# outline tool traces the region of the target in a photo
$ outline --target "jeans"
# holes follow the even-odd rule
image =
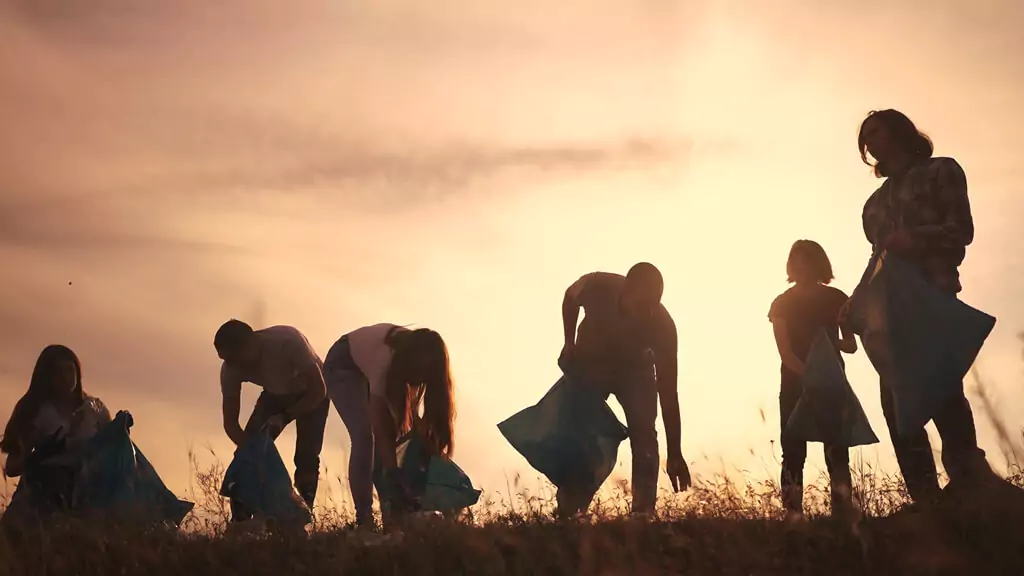
[[[351,359],[347,338],[342,337],[328,352],[323,371],[329,398],[335,407],[348,431],[351,444],[348,471],[348,476],[357,522],[360,526],[373,521],[372,505],[374,482],[374,439],[370,418],[369,382]]]
[[[803,471],[807,456],[807,442],[792,438],[787,431],[787,424],[802,393],[802,383],[798,380],[784,379],[780,395],[780,411],[781,429],[780,440],[782,452],[782,470],[780,482],[783,504],[788,511],[802,513],[803,505]],[[850,495],[852,482],[849,466],[849,449],[845,446],[828,443],[824,445],[826,466],[830,479],[831,496],[833,512]]]
[[[985,452],[978,446],[976,429],[971,407],[961,386],[961,391],[943,404],[932,417],[942,441],[942,460],[951,484],[971,484],[990,477],[993,473],[986,460]],[[888,375],[894,368],[887,363],[876,367],[880,376],[881,404],[899,466],[909,494],[915,502],[934,500],[939,492],[938,476],[930,442],[924,427],[900,434],[898,430],[894,397]],[[952,297],[956,297],[956,287],[936,285]]]
[[[983,450],[978,446],[976,429],[971,408],[966,396],[962,392],[946,402],[932,417],[942,441],[942,461],[951,483],[960,484],[974,482],[991,473]],[[930,442],[924,427],[899,435],[897,428],[894,397],[883,376],[881,384],[881,403],[899,466],[911,498],[916,502],[927,501],[935,498],[939,491],[938,476]]]
[[[323,444],[326,422],[329,411],[329,400],[325,398],[321,404],[294,420],[296,427],[296,444],[294,458],[295,470],[294,479],[296,490],[307,505],[311,508],[318,488],[320,456]],[[248,435],[258,433],[270,417],[281,414],[298,401],[301,394],[275,395],[262,392],[243,431]],[[251,517],[252,513],[246,510],[237,501],[232,501],[231,505],[233,521],[245,520]],[[286,424],[294,421],[289,419]]]
[[[656,505],[659,468],[659,452],[656,425],[658,406],[658,390],[653,371],[639,370],[622,377],[616,377],[607,382],[587,382],[605,399],[614,394],[625,414],[632,457],[632,512],[637,513],[653,514]],[[564,516],[586,511],[597,491],[562,487],[557,494],[559,513]]]

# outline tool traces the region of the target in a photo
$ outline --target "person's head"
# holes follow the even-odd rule
[[[874,167],[876,176],[885,177],[892,175],[894,164],[908,165],[922,159],[930,158],[934,151],[933,143],[905,114],[893,109],[870,112],[860,126],[858,138],[858,149],[863,162]],[[876,161],[873,165],[869,160],[868,154]]]
[[[236,319],[232,319],[223,324],[216,333],[214,339],[214,345],[219,357],[229,364],[240,366],[249,366],[257,362],[259,358],[259,342],[253,329],[246,323]]]
[[[664,288],[663,278],[659,270],[652,263],[642,262],[634,265],[627,273],[626,280],[621,293],[619,302],[622,309],[628,316],[651,316],[660,304]]]
[[[397,425],[400,431],[409,430],[413,414],[419,412],[419,405],[416,401],[422,391],[423,413],[421,431],[427,443],[439,454],[449,456],[454,452],[454,424],[455,414],[453,380],[451,373],[447,348],[444,341],[436,331],[424,328],[411,331],[400,330],[389,336],[389,342],[394,352],[387,379],[387,398],[397,416]]]
[[[3,438],[0,442],[0,450],[8,454],[25,440],[31,429],[32,422],[41,406],[46,403],[79,405],[84,399],[81,364],[75,353],[66,346],[58,345],[50,345],[43,349],[36,362],[27,391],[16,405],[5,429]]]
[[[802,284],[817,283],[828,285],[834,278],[832,267],[829,258],[821,245],[813,240],[798,240],[792,245],[786,265],[787,278],[788,282]]]

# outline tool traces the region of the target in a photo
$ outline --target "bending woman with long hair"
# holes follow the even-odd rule
[[[323,371],[328,394],[348,430],[352,444],[349,463],[349,479],[358,526],[373,525],[372,498],[375,457],[382,472],[378,493],[382,503],[388,502],[395,513],[401,513],[406,503],[402,498],[406,489],[398,472],[396,442],[404,434],[415,428],[433,455],[450,458],[454,449],[454,425],[455,413],[453,384],[446,345],[438,332],[424,328],[412,330],[393,324],[378,324],[360,328],[341,337],[330,349],[325,359]]]
[[[18,477],[27,471],[32,472],[31,478],[23,477],[17,491],[27,491],[28,501],[39,507],[61,509],[69,505],[70,492],[77,463],[78,451],[103,425],[112,421],[109,412],[100,400],[85,393],[82,386],[82,371],[79,359],[68,347],[52,344],[43,350],[37,360],[28,389],[15,406],[0,443],[0,451],[7,455],[3,471],[7,477]]]

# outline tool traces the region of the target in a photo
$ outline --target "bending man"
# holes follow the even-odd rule
[[[656,502],[659,465],[658,441],[656,427],[658,397],[660,398],[668,444],[667,472],[675,490],[685,490],[690,484],[689,472],[681,452],[681,432],[677,384],[677,334],[673,319],[661,303],[663,280],[658,268],[648,263],[637,263],[625,276],[597,271],[583,276],[566,290],[562,308],[565,342],[559,364],[572,367],[592,387],[604,397],[614,394],[625,412],[632,454],[632,509],[635,514],[653,514]],[[558,496],[560,514],[571,515],[586,510],[594,496],[561,489]],[[586,315],[577,330],[580,307]]]
[[[295,473],[295,488],[311,509],[318,486],[320,456],[329,406],[322,370],[322,362],[301,332],[291,326],[274,326],[255,331],[247,324],[238,320],[230,320],[217,331],[214,344],[223,363],[220,376],[223,399],[224,430],[236,445],[242,444],[248,435],[255,434],[265,428],[276,439],[287,423],[296,422]],[[264,388],[244,429],[239,425],[241,388],[244,381]],[[252,512],[243,509],[238,502],[232,501],[232,519],[237,521],[248,519]]]

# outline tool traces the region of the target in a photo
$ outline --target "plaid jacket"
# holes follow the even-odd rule
[[[954,294],[961,291],[958,268],[964,258],[967,246],[973,241],[974,229],[967,189],[966,176],[960,165],[954,159],[938,157],[920,162],[902,174],[889,177],[872,195],[865,204],[862,217],[865,235],[876,251],[882,249],[889,236],[896,231],[902,229],[910,233],[914,246],[910,252],[896,254],[918,268],[926,279],[936,287]]]

